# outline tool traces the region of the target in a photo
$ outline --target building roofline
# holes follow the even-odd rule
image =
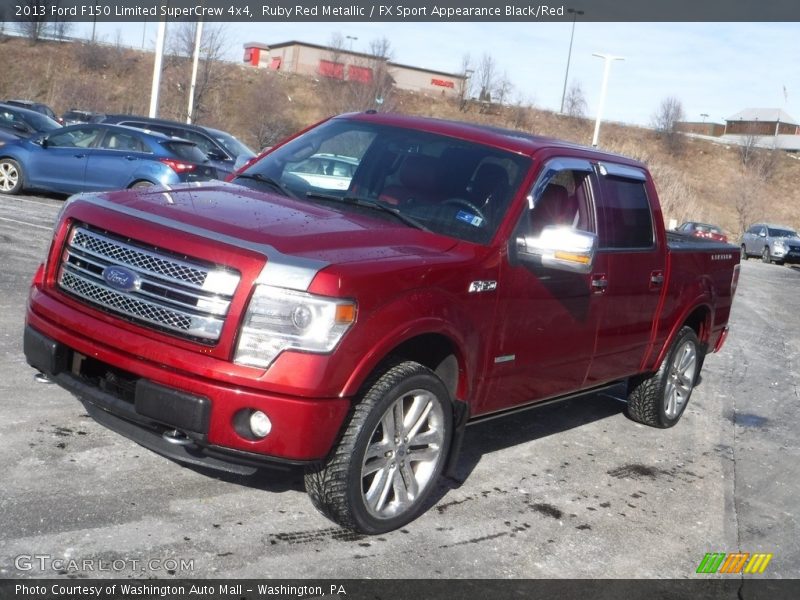
[[[257,42],[248,42],[244,44],[244,48],[256,48],[270,50],[284,48],[295,45],[324,50],[330,52],[335,51],[340,54],[363,59],[376,59],[374,55],[342,49],[335,50],[329,46],[322,45],[294,40],[272,44],[265,44]],[[413,70],[438,75],[450,77],[462,80],[466,80],[466,76],[462,74],[458,74],[398,63],[390,61],[386,61],[387,66]]]

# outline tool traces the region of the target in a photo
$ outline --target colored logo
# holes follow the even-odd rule
[[[767,566],[773,557],[773,553],[706,553],[696,571],[697,573],[708,574],[713,574],[717,573],[726,574],[738,574],[742,573],[753,574],[759,574],[764,572]]]
[[[141,280],[136,273],[129,269],[123,267],[111,265],[105,268],[102,272],[102,276],[105,282],[115,289],[122,291],[131,291],[138,290],[141,285]]]

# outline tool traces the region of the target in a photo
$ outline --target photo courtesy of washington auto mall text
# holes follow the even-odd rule
[[[248,600],[342,598],[402,600],[544,598],[800,599],[800,453],[795,425],[800,374],[800,213],[800,81],[796,62],[800,3],[787,1],[485,0],[331,1],[263,0],[1,0],[0,5],[0,562],[0,600]]]

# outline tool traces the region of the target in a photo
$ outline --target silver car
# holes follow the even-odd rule
[[[773,262],[780,265],[785,263],[800,263],[800,237],[794,229],[786,226],[763,223],[759,223],[751,226],[743,235],[741,242],[741,259],[745,260],[752,256],[760,256],[763,262],[768,263]]]

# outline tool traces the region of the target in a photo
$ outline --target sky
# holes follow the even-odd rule
[[[720,122],[746,108],[778,108],[800,119],[800,23],[593,23],[576,21],[568,81],[580,84],[588,106],[586,117],[596,117],[603,75],[603,60],[592,55],[599,52],[625,58],[612,63],[603,119],[648,126],[663,99],[674,96],[682,103],[687,120]],[[371,41],[384,37],[390,41],[394,62],[457,74],[467,53],[476,64],[487,53],[513,85],[512,99],[547,110],[559,111],[564,83],[572,22],[468,23],[223,23],[230,49],[226,59],[241,62],[244,42],[277,43],[293,40],[327,45],[335,32],[358,39],[348,41],[354,51],[367,51]],[[113,43],[119,36],[126,45],[151,49],[155,46],[157,24],[151,23],[96,23],[98,37]],[[91,37],[91,24],[76,23],[72,35]]]

